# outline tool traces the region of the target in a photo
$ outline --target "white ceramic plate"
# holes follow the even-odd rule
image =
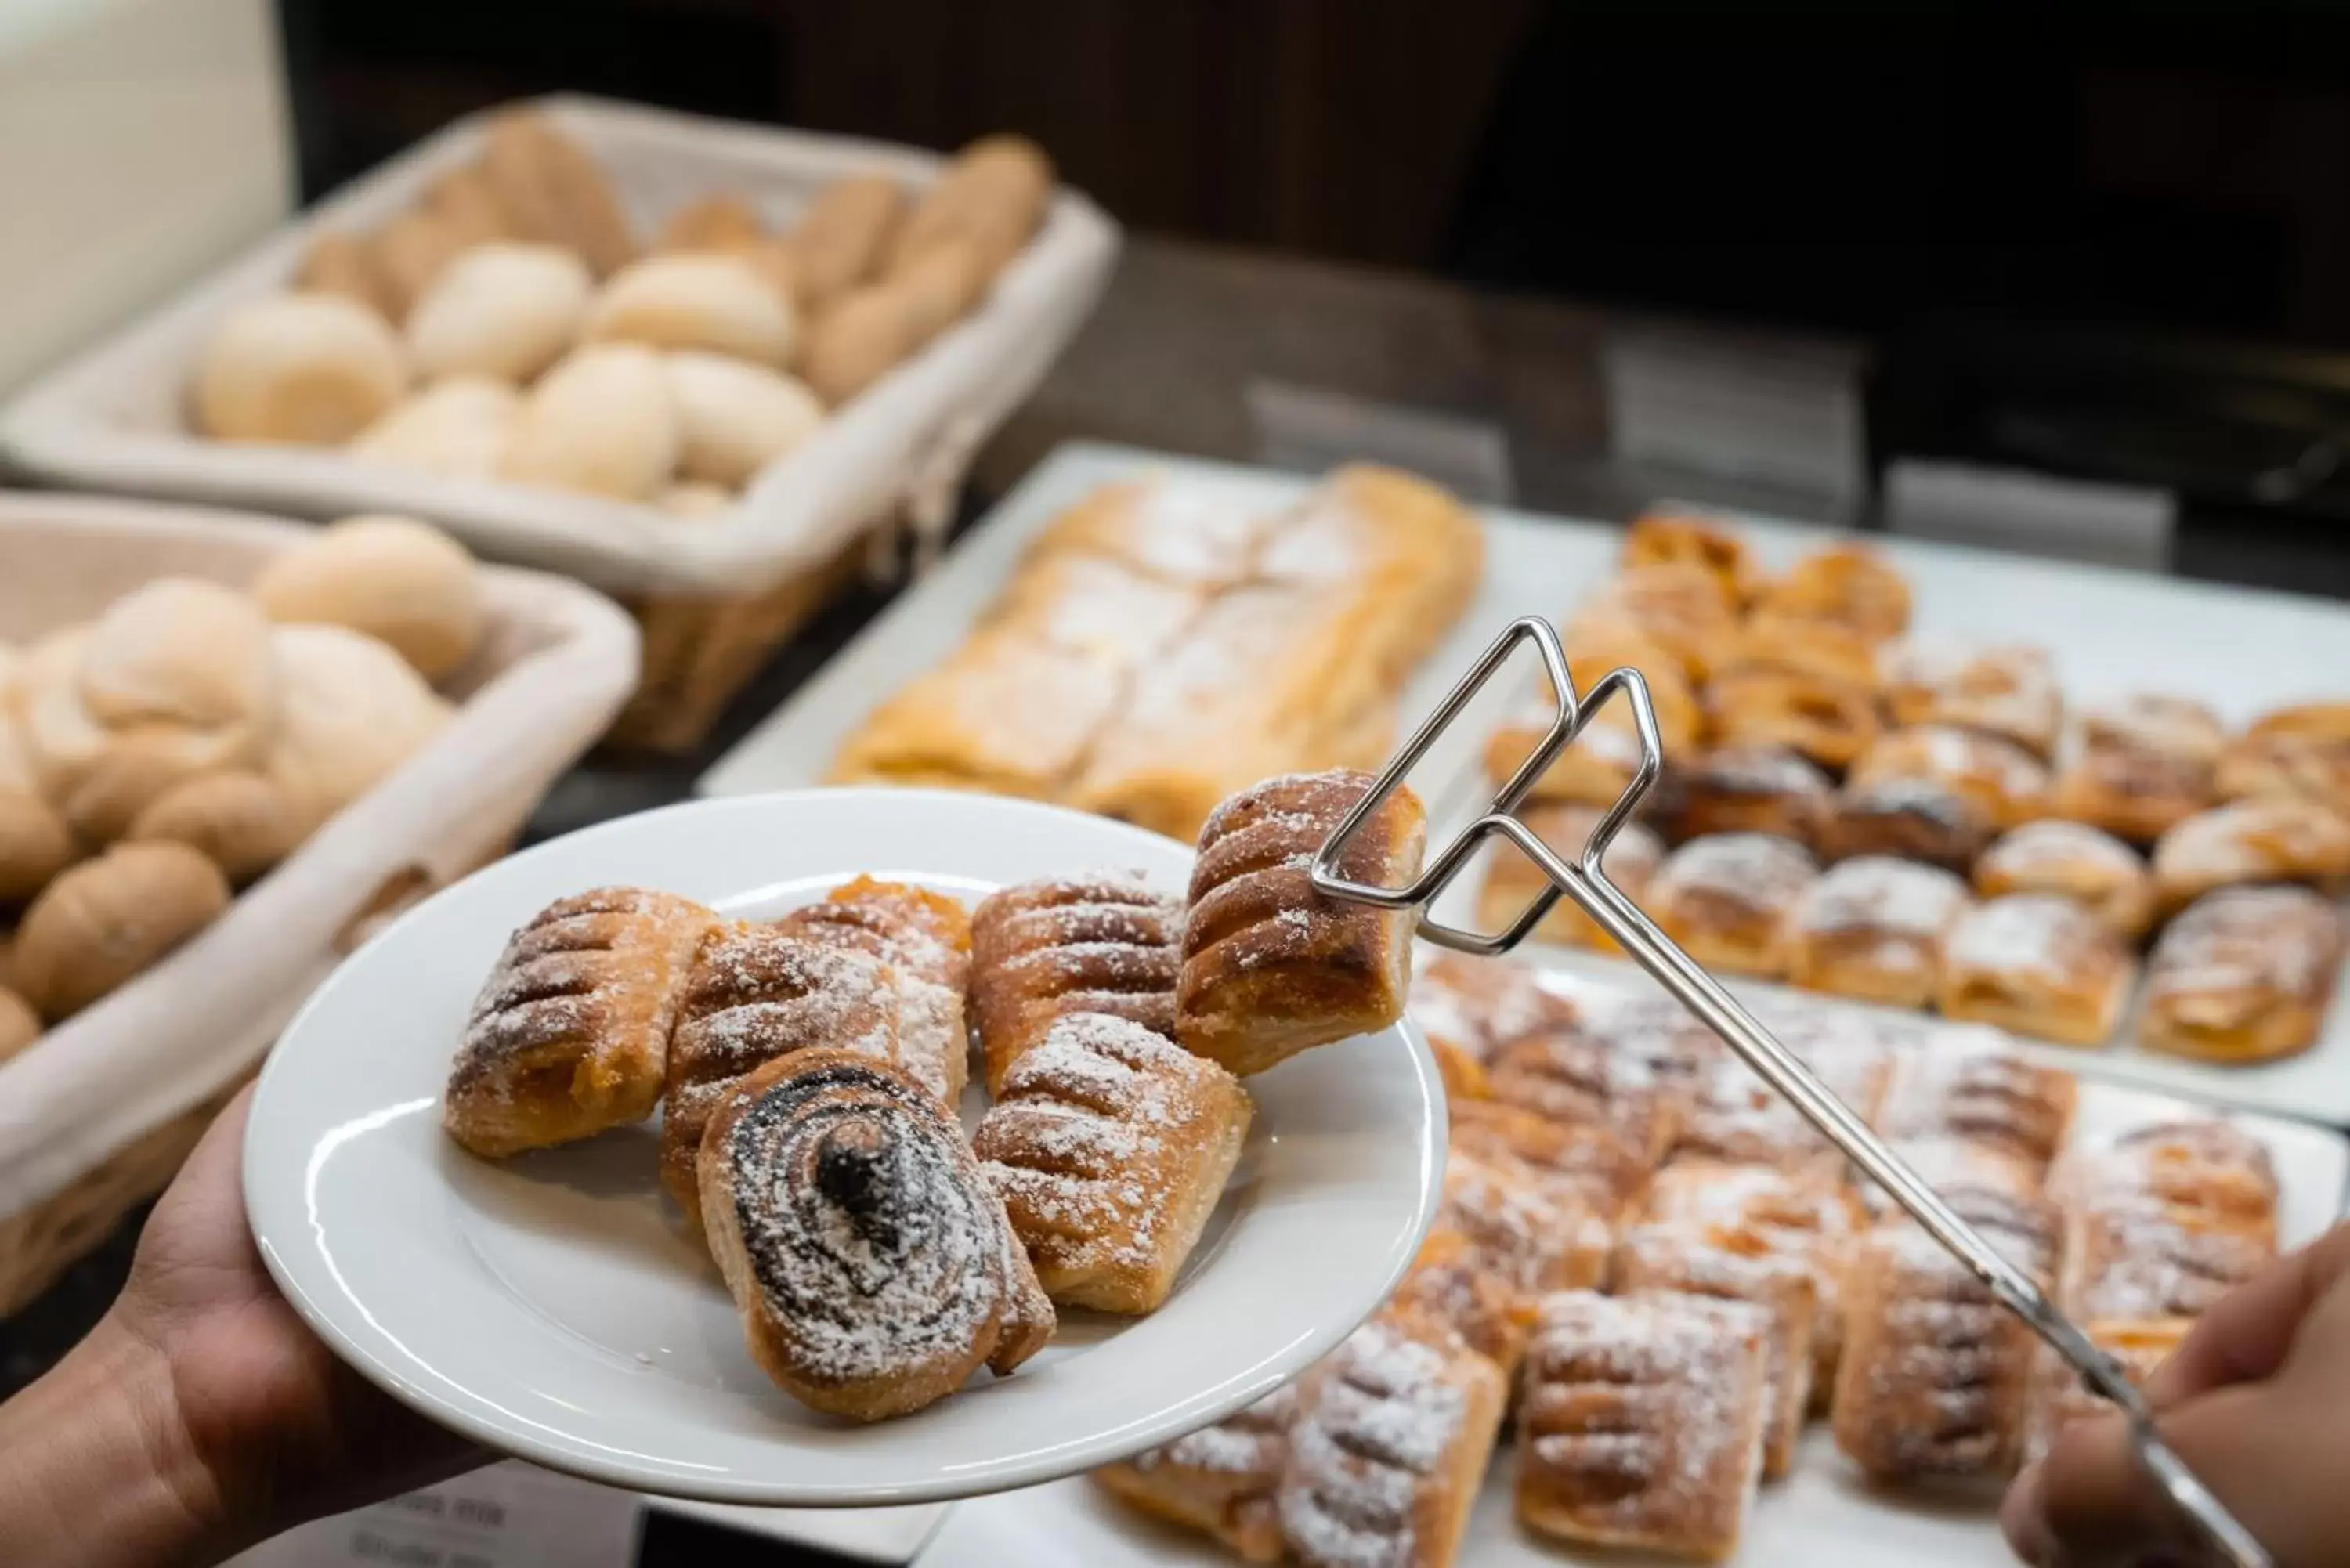
[[[650,1126],[495,1165],[464,1155],[439,1128],[442,1082],[472,997],[510,931],[555,898],[605,883],[662,887],[743,916],[774,915],[863,870],[972,898],[1012,880],[1108,867],[1130,868],[1172,891],[1187,881],[1191,851],[1138,829],[1031,804],[958,794],[843,790],[696,803],[586,829],[494,865],[431,900],[346,962],[294,1022],[262,1076],[246,1145],[245,1187],[256,1240],[276,1280],[312,1326],[362,1373],[426,1414],[500,1450],[590,1479],[663,1495],[790,1507],[888,1506],[1004,1490],[1081,1470],[1203,1424],[1261,1396],[1334,1345],[1393,1288],[1434,1212],[1441,1165],[1441,1095],[1425,1053],[1401,1026],[1305,1054],[1249,1082],[1259,1109],[1243,1161],[1171,1302],[1140,1321],[1069,1313],[1054,1345],[1022,1369],[900,1420],[859,1428],[807,1411],[774,1388],[746,1356],[736,1314],[712,1267],[683,1238],[658,1188]]]
[[[1807,1568],[1985,1568],[2013,1562],[1997,1534],[1993,1491],[1974,1499],[1904,1494],[1868,1486],[1835,1449],[1825,1426],[1814,1421],[1788,1479],[1763,1486],[1732,1565],[1804,1565]],[[1087,1480],[1076,1479],[957,1506],[916,1568],[988,1568],[1012,1562],[1028,1568],[1219,1568],[1234,1561],[1204,1538],[1160,1524],[1116,1502]],[[2237,1120],[2268,1145],[2281,1179],[2281,1233],[2288,1246],[2308,1241],[2324,1230],[2338,1211],[2350,1150],[2337,1132],[2247,1114]],[[1458,1559],[1459,1568],[1566,1568],[1665,1561],[1546,1542],[1519,1529],[1513,1510],[1513,1451],[1504,1445],[1489,1470]],[[2084,1080],[2074,1140],[2107,1142],[2130,1129],[2191,1112],[2191,1105],[2142,1091]]]

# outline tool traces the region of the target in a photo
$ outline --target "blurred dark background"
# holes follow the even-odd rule
[[[1866,349],[1872,451],[1989,461],[2176,490],[2191,517],[2296,531],[2347,519],[2350,345],[2350,5],[2310,0],[2195,0],[2132,4],[1544,4],[1526,0],[282,0],[306,194],[317,194],[472,107],[563,86],[734,117],[949,146],[992,129],[1020,129],[1046,144],[1073,180],[1135,230],[1438,275],[1493,288],[1836,335]]]

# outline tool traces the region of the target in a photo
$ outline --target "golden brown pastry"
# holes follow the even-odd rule
[[[1780,746],[1739,744],[1706,750],[1675,769],[1672,831],[1678,837],[1691,838],[1715,834],[1745,832],[1773,835],[1814,848],[1835,805],[1835,788],[1818,767],[1797,752]]]
[[[1875,1480],[2003,1475],[2021,1462],[2031,1410],[2036,1340],[2032,1329],[1923,1231],[1902,1220],[1877,1227],[1856,1249],[1847,1302],[1846,1334],[1833,1405],[1832,1424],[1837,1447]],[[2053,1218],[2043,1205],[1960,1194],[1952,1203],[2012,1264],[2043,1282],[2051,1270],[2055,1239]]]
[[[2083,823],[2045,819],[2015,827],[1990,846],[1975,862],[1973,876],[1976,891],[1987,899],[2014,893],[2049,893],[2069,898],[2087,909],[2126,942],[2144,935],[2153,919],[2154,891],[2150,870],[2137,853],[2112,835]]]
[[[1528,858],[1506,843],[1493,848],[1479,903],[1479,924],[1490,932],[1506,930],[1549,882]],[[1643,898],[1649,881],[1665,854],[1661,839],[1636,821],[1621,825],[1609,845],[1602,864],[1610,881],[1637,905]],[[1520,817],[1551,848],[1571,862],[1579,861],[1591,831],[1603,813],[1595,807],[1569,805],[1522,807]],[[1534,929],[1538,940],[1617,951],[1617,945],[1573,900],[1562,898]]]
[[[1052,198],[1056,175],[1050,159],[1038,145],[1018,135],[998,133],[980,139],[962,149],[920,197],[890,238],[884,270],[899,273],[933,247],[950,240],[966,240],[978,248],[992,274],[1001,270],[1020,254],[1043,222]]]
[[[985,612],[979,625],[985,634],[1009,636],[1094,659],[1105,668],[1123,671],[1144,668],[1198,620],[1208,598],[1201,589],[1142,574],[1120,561],[1089,554],[1062,552],[1032,558]]]
[[[484,374],[515,384],[527,383],[572,347],[588,310],[593,284],[586,266],[573,252],[552,245],[497,240],[465,251],[442,268],[408,312],[402,329],[410,362],[421,378],[430,380],[454,374]]]
[[[1574,1542],[1643,1549],[1704,1562],[1721,1562],[1734,1554],[1754,1490],[1771,1412],[1766,1313],[1752,1306],[1665,1293],[1617,1299],[1570,1291],[1545,1299],[1529,1355],[1520,1417],[1516,1507],[1520,1523],[1539,1534]]]
[[[2218,717],[2203,703],[2175,696],[2138,694],[2085,710],[2079,718],[2075,753],[2057,779],[2051,806],[2059,815],[2091,824],[2134,842],[2151,842],[2175,824],[2214,804],[2224,737]]]
[[[1092,1472],[1097,1482],[1123,1501],[1158,1518],[1210,1534],[1246,1563],[1279,1563],[1284,1548],[1273,1496],[1287,1456],[1287,1433],[1297,1414],[1298,1386],[1291,1383],[1213,1425]]]
[[[671,481],[682,448],[682,435],[659,353],[638,343],[591,343],[567,355],[536,383],[526,396],[501,462],[500,474],[507,480],[629,500],[649,500]]]
[[[1655,643],[1680,663],[1684,674],[1692,683],[1702,683],[1726,664],[1737,629],[1736,606],[1719,576],[1708,568],[1684,562],[1662,562],[1625,567],[1579,608],[1567,628],[1568,637],[1610,635],[1610,628],[1627,628]]]
[[[335,446],[353,437],[392,407],[406,389],[410,374],[400,344],[380,316],[340,294],[289,293],[253,300],[229,313],[201,348],[192,395],[193,421],[204,434],[224,441]]]
[[[2350,822],[2324,807],[2296,797],[2270,797],[2241,800],[2189,817],[2164,833],[2154,847],[2152,864],[2158,906],[2174,912],[2215,888],[2234,884],[2302,882],[2330,892],[2350,877]]]
[[[2138,1040],[2150,1049],[2219,1063],[2257,1062],[2293,1054],[2314,1044],[2323,1025],[2344,943],[2340,918],[2329,901],[2306,888],[2287,886],[2223,888],[2195,901],[2163,930],[2148,961]]]
[[[972,918],[969,1018],[983,1054],[990,1095],[1000,1094],[1006,1072],[1060,1019],[1076,1013],[1112,1014],[1171,1040],[1175,1033],[1175,995],[1181,958],[1182,906],[1179,899],[1155,891],[1131,877],[1104,872],[1087,877],[1047,878],[1000,890],[983,900]]]
[[[1614,1240],[1606,1212],[1557,1183],[1550,1182],[1515,1158],[1496,1161],[1462,1150],[1447,1158],[1442,1203],[1432,1231],[1452,1232],[1462,1239],[1462,1258],[1520,1293],[1532,1298],[1559,1289],[1597,1286],[1604,1278]]]
[[[2033,1064],[2005,1049],[2001,1036],[1991,1031],[1961,1027],[1943,1031],[1898,1055],[1876,1121],[1877,1130],[1890,1141],[1907,1145],[1948,1138],[2012,1156],[2036,1177],[2044,1175],[2070,1129],[2078,1089],[2071,1074]]]
[[[2350,702],[2314,702],[2282,709],[2262,716],[2225,747],[2218,765],[2216,788],[2223,799],[2278,795],[2303,797],[2338,812],[2350,812]]]
[[[1241,792],[1218,807],[1202,830],[1185,920],[1177,1000],[1177,1038],[1183,1046],[1245,1077],[1301,1051],[1385,1027],[1400,1018],[1409,984],[1411,916],[1326,898],[1313,888],[1309,863],[1375,781],[1365,773],[1342,771],[1277,778]],[[1336,868],[1350,880],[1388,888],[1403,887],[1418,877],[1425,836],[1425,812],[1409,788],[1399,788],[1357,830]]]
[[[1786,918],[1787,976],[1794,984],[1813,990],[1898,1006],[1924,1006],[1935,997],[1944,971],[1944,944],[1969,908],[1966,885],[1957,875],[1931,865],[1878,856],[1866,856],[1837,862],[1809,885]]]
[[[691,964],[719,921],[712,910],[685,898],[637,888],[605,888],[557,900],[513,934],[476,998],[448,1081],[442,1123],[452,1138],[475,1154],[493,1158],[587,1137],[649,1116],[661,1096],[671,1030]]]
[[[1636,1047],[1636,1044],[1669,1052],[1680,1044],[1666,1032],[1614,1021],[1590,1021],[1528,1034],[1500,1049],[1488,1065],[1488,1096],[1497,1104],[1531,1112],[1559,1127],[1599,1127],[1611,1129],[1633,1152],[1643,1171],[1662,1158],[1678,1133],[1686,1099],[1684,1081]]]
[[[1753,607],[1754,619],[1828,622],[1846,628],[1877,644],[1899,636],[1908,628],[1911,606],[1909,589],[1898,570],[1877,553],[1857,545],[1841,545],[1819,550],[1800,559],[1783,578],[1763,587]]]
[[[1733,605],[1743,603],[1760,585],[1760,570],[1742,539],[1727,526],[1700,514],[1651,510],[1632,520],[1617,564],[1626,570],[1659,563],[1693,566],[1713,576]]]
[[[521,394],[504,381],[480,375],[453,376],[414,392],[367,427],[345,449],[346,455],[357,460],[452,478],[491,479],[498,472],[522,407]]]
[[[687,478],[734,488],[748,484],[769,465],[787,456],[814,435],[825,418],[823,405],[807,387],[794,378],[748,361],[706,352],[681,350],[664,356],[663,368],[676,410],[681,440],[679,472]]]
[[[1707,687],[1704,698],[1708,724],[1719,744],[1784,746],[1829,769],[1841,770],[1852,764],[1875,738],[1878,724],[1869,689],[1790,668],[1747,665],[1727,670]]]
[[[1008,1375],[1051,1338],[1055,1320],[960,1127],[933,1095],[888,1065],[853,1050],[811,1049],[774,1061],[736,1084],[715,1109],[700,1149],[698,1206],[712,1251],[743,1317],[750,1355],[784,1391],[815,1409],[866,1422],[910,1413],[956,1392],[981,1366]]]
[[[1789,1474],[1811,1401],[1810,1383],[1816,1285],[1806,1265],[1756,1238],[1651,1222],[1633,1228],[1617,1243],[1610,1287],[1617,1295],[1636,1299],[1664,1293],[1743,1303],[1761,1309],[1765,1317],[1765,1353],[1768,1400],[1762,1475],[1769,1480]]]
[[[1298,1414],[1289,1431],[1286,1464],[1275,1492],[1276,1513],[1290,1559],[1306,1568],[1349,1568],[1372,1561],[1402,1568],[1451,1568],[1498,1433],[1508,1390],[1498,1367],[1439,1323],[1390,1311],[1360,1327],[1302,1379]]]
[[[33,1044],[42,1033],[41,1021],[29,1003],[13,991],[0,986],[0,1063],[19,1054]]]
[[[231,893],[219,869],[197,851],[179,844],[124,844],[60,873],[27,908],[16,933],[12,963],[16,990],[49,1022],[59,1022],[129,981],[205,927],[226,908]]]
[[[2109,1412],[2111,1407],[2089,1388],[2073,1370],[2044,1347],[2040,1351],[2040,1369],[2035,1376],[2034,1405],[2022,1457],[2028,1465],[2044,1458],[2064,1428],[2076,1419]],[[2192,1318],[2174,1317],[2147,1320],[2116,1320],[2085,1324],[2083,1330],[2094,1346],[2118,1365],[2128,1382],[2140,1386],[2176,1350],[2194,1326]]]
[[[1793,840],[1758,833],[1731,833],[1694,839],[1669,854],[1650,881],[1645,909],[1660,929],[1702,966],[1769,978],[1784,973],[1788,959],[1785,919],[1818,874],[1812,854]]]
[[[1866,856],[1887,856],[1923,862],[1963,874],[1991,836],[1992,826],[1971,798],[1951,784],[1929,779],[1893,778],[1872,784],[1846,785],[1840,793],[1822,837],[1822,855],[1831,861]]]
[[[1579,694],[1586,693],[1610,671],[1622,667],[1640,671],[1648,691],[1660,743],[1669,761],[1689,757],[1698,745],[1702,722],[1700,707],[1678,659],[1638,628],[1619,624],[1570,632],[1563,641],[1570,677]],[[1599,709],[1534,786],[1529,800],[1611,805],[1628,785],[1640,758],[1638,735],[1628,701],[1617,697]],[[1546,736],[1557,711],[1545,682],[1544,701],[1498,727],[1486,748],[1486,771],[1496,785],[1506,780]]]
[[[2071,1209],[2149,1209],[2206,1220],[2255,1240],[2272,1251],[2277,1247],[2280,1187],[2268,1146],[2256,1135],[2233,1121],[2213,1116],[2152,1124],[2131,1130],[2106,1146],[2070,1151],[2050,1180],[2050,1191]]]
[[[1063,1017],[1006,1071],[996,1100],[973,1136],[973,1147],[1048,1295],[1056,1303],[1125,1314],[1148,1314],[1165,1303],[1239,1160],[1253,1114],[1252,1102],[1231,1074],[1139,1023],[1107,1014],[1075,1013]]]
[[[892,1064],[935,1095],[951,1112],[959,1106],[968,1076],[968,1035],[964,1011],[972,943],[972,919],[958,900],[916,886],[860,876],[835,888],[822,900],[795,909],[773,922],[773,929],[790,937],[863,952],[889,965],[898,985],[897,1053]]]
[[[130,842],[175,841],[197,849],[217,865],[232,884],[242,885],[258,877],[289,855],[302,841],[302,825],[282,789],[256,772],[233,770],[196,776],[171,787],[139,813],[124,837]]]
[[[1887,732],[1853,763],[1846,783],[1857,788],[1899,780],[1921,780],[1941,784],[1966,797],[1993,827],[2003,829],[2045,814],[2050,774],[2036,758],[2013,742],[1991,734],[1937,723]]]
[[[487,619],[478,566],[462,544],[428,524],[398,515],[360,515],[334,522],[266,565],[252,585],[252,597],[273,622],[338,625],[372,637],[392,648],[427,680],[436,681],[454,673],[472,655],[484,633]]]
[[[599,277],[626,265],[639,249],[632,227],[611,183],[592,155],[546,116],[526,109],[503,112],[487,130],[475,176],[511,232],[522,238],[563,245],[579,254]]]
[[[1545,1115],[1521,1101],[1487,1097],[1450,1101],[1450,1148],[1454,1157],[1466,1156],[1497,1168],[1523,1170],[1545,1194],[1566,1208],[1586,1210],[1609,1221],[1626,1212],[1638,1199],[1656,1158],[1655,1151],[1632,1141],[1638,1131],[1604,1119],[1562,1119]]]
[[[1482,1067],[1503,1047],[1534,1032],[1569,1023],[1576,1013],[1574,1003],[1547,988],[1543,972],[1515,962],[1440,951],[1416,971],[1407,1009],[1433,1045],[1440,1043],[1464,1054]]]
[[[1841,1181],[1844,1160],[1793,1105],[1736,1056],[1724,1054],[1696,1076],[1670,1151],[1673,1161],[1767,1166],[1796,1180]],[[1890,1067],[1890,1058],[1860,1029],[1845,1035],[1831,1028],[1805,1036],[1774,1018],[1766,1020],[1783,1043],[1797,1054],[1837,1098],[1866,1120],[1876,1113]]]
[[[1995,898],[1968,911],[1950,933],[1945,949],[1939,993],[1939,1011],[1949,1018],[1988,1023],[2036,1038],[2079,1045],[2099,1044],[2111,1036],[2126,1000],[2136,966],[2113,929],[2085,906],[2056,893],[2016,893]]]
[[[1392,1311],[1440,1322],[1498,1367],[1513,1383],[1534,1324],[1536,1302],[1481,1264],[1472,1243],[1457,1231],[1438,1230],[1430,1231],[1408,1273],[1388,1302]]]
[[[792,308],[747,261],[731,254],[681,253],[652,255],[628,265],[608,280],[588,307],[579,330],[588,342],[629,342],[666,350],[702,350],[781,369],[790,364],[798,340],[798,325]]]
[[[1531,805],[1575,805],[1605,807],[1612,805],[1630,785],[1643,756],[1638,732],[1627,723],[1611,722],[1604,713],[1579,732],[1534,784],[1525,800]],[[1487,745],[1484,763],[1488,779],[1496,788],[1509,779],[1547,736],[1553,715],[1546,711],[1498,724]]]
[[[2199,1316],[2270,1262],[2276,1254],[2272,1240],[2266,1234],[2241,1230],[2224,1216],[2143,1199],[2094,1195],[2066,1214],[2063,1266],[2057,1281],[2058,1301],[2076,1321]]]
[[[28,789],[0,788],[0,905],[15,905],[31,898],[76,859],[79,853],[65,818],[39,794]]]
[[[1939,723],[2007,738],[2043,761],[2053,754],[2062,720],[2062,698],[2046,649],[2012,644],[1969,649],[1913,642],[1890,651],[1886,659],[1884,697],[1888,714],[1897,728]]]
[[[1864,635],[1835,621],[1788,618],[1775,615],[1751,617],[1741,624],[1726,659],[1725,670],[1777,669],[1807,675],[1820,680],[1874,692],[1877,684],[1876,643]]]
[[[1024,567],[1055,555],[1097,556],[1178,587],[1214,591],[1234,587],[1248,576],[1273,520],[1230,497],[1152,476],[1103,484],[1058,514],[1037,535],[1023,559]]]
[[[817,312],[876,274],[907,205],[904,189],[892,178],[876,175],[845,178],[829,182],[813,197],[788,237],[799,265],[799,290],[809,309]]]
[[[664,1186],[680,1205],[689,1233],[699,1234],[696,1158],[717,1108],[734,1086],[772,1061],[806,1051],[854,1052],[899,1071],[903,1062],[899,1030],[905,1016],[899,977],[892,965],[871,953],[770,926],[741,925],[714,931],[699,950],[676,1001],[662,1092],[660,1174]]]

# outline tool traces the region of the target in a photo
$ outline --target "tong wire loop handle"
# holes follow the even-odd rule
[[[1419,936],[1440,946],[1486,957],[1510,951],[1527,937],[1562,897],[1569,898],[1831,1143],[1880,1187],[2001,1303],[2024,1320],[2093,1389],[2126,1412],[2141,1463],[2235,1568],[2272,1568],[2267,1552],[2157,1434],[2149,1407],[2114,1362],[2058,1309],[2036,1281],[1997,1251],[1722,986],[1676,946],[1604,875],[1604,852],[1657,782],[1663,751],[1645,680],[1636,669],[1615,669],[1578,697],[1558,634],[1545,619],[1528,616],[1509,626],[1409,739],[1317,852],[1311,867],[1314,885],[1326,896],[1391,910],[1418,909]],[[1555,697],[1557,712],[1544,735],[1480,816],[1433,857],[1409,886],[1392,889],[1348,879],[1338,869],[1347,846],[1362,824],[1393,794],[1448,727],[1527,642],[1534,647]],[[1534,785],[1608,700],[1620,694],[1628,702],[1640,744],[1640,761],[1626,789],[1592,828],[1578,862],[1565,860],[1513,815]],[[1490,837],[1505,840],[1541,870],[1548,885],[1504,930],[1492,935],[1446,925],[1428,911]]]

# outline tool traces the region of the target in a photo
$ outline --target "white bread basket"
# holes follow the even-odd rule
[[[665,711],[632,715],[623,728],[650,745],[690,743],[807,609],[795,586],[817,581],[864,535],[903,520],[942,528],[974,451],[1033,389],[1097,301],[1118,247],[1117,227],[1085,196],[1063,188],[1035,236],[975,311],[842,409],[807,443],[759,476],[730,514],[686,522],[639,504],[483,480],[453,479],[359,463],[330,449],[219,443],[192,434],[182,417],[190,369],[208,332],[231,306],[284,287],[319,231],[372,226],[410,206],[439,173],[469,161],[479,149],[484,116],[460,120],[348,186],[224,269],[35,382],[0,413],[0,458],[38,481],[74,487],[238,505],[320,519],[369,510],[409,513],[443,524],[485,557],[574,575],[624,599],[648,621],[647,685]],[[789,222],[821,186],[845,174],[879,172],[927,185],[945,164],[939,155],[878,143],[726,122],[567,95],[536,105],[598,157],[643,235],[690,196],[724,190],[750,199],[772,224]],[[678,626],[680,605],[737,612],[706,649],[700,618]]]
[[[460,705],[451,722],[426,747],[326,826],[193,940],[135,980],[48,1033],[0,1068],[0,1315],[20,1303],[105,1234],[121,1212],[165,1183],[213,1106],[253,1071],[284,1022],[372,919],[504,852],[553,780],[593,742],[635,683],[638,641],[629,618],[598,595],[556,576],[495,567],[484,573],[490,627],[481,651],[442,690]],[[128,589],[161,575],[193,575],[243,587],[265,561],[307,536],[299,524],[194,508],[22,493],[0,493],[0,641],[20,643],[94,615]]]

